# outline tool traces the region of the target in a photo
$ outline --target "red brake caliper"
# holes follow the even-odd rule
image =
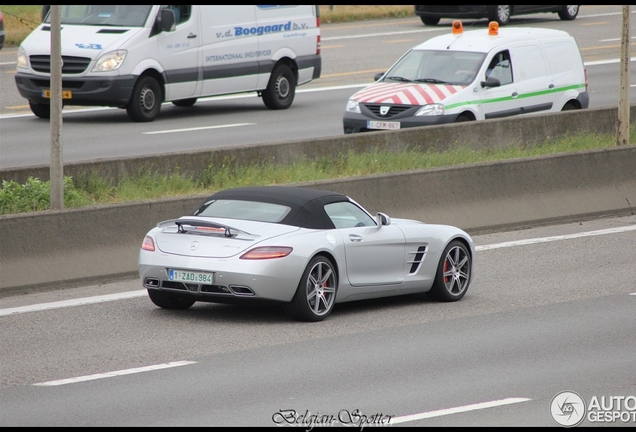
[[[448,270],[449,264],[447,259],[446,261],[445,259],[443,269],[444,275]],[[448,276],[445,276],[444,279],[445,283],[448,283],[450,279]]]

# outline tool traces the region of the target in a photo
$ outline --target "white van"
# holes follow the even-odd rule
[[[564,31],[539,28],[500,28],[496,22],[490,22],[488,29],[463,32],[462,21],[454,21],[450,33],[432,38],[408,51],[386,72],[376,75],[376,82],[356,93],[348,100],[343,118],[344,134],[468,121],[500,118],[512,116],[589,108],[586,72],[576,40]]]
[[[297,86],[319,78],[321,71],[320,34],[320,19],[318,5],[243,5],[233,6],[177,5],[62,5],[61,10],[62,97],[64,105],[124,107],[132,121],[145,122],[154,120],[159,114],[162,102],[169,101],[180,107],[192,106],[200,97],[256,91],[269,109],[285,109],[291,106]],[[34,114],[42,118],[50,118],[50,67],[51,29],[49,12],[42,23],[27,37],[19,48],[15,81],[20,94],[27,99]]]

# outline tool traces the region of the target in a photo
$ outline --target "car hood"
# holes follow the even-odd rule
[[[242,253],[263,241],[299,230],[300,228],[288,225],[231,219],[213,218],[186,216],[178,219],[165,221],[158,224],[154,231],[154,235],[157,248],[164,253],[186,256],[209,258],[227,258]],[[182,230],[178,229],[181,223]]]
[[[459,92],[465,88],[465,86],[456,85],[434,84],[402,83],[393,83],[379,82],[363,89],[353,95],[352,98],[360,103],[382,103],[408,105],[424,105],[434,103],[439,103]]]

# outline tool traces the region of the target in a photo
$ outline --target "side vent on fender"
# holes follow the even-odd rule
[[[419,246],[417,251],[413,251],[409,252],[409,256],[413,256],[413,258],[408,260],[406,264],[412,264],[409,271],[409,275],[416,274],[420,267],[423,261],[427,250],[426,246]]]

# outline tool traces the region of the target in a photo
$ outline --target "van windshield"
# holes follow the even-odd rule
[[[393,81],[448,84],[457,85],[468,85],[474,81],[486,57],[486,53],[454,51],[420,50],[412,50],[407,53],[385,74],[384,81]]]
[[[110,26],[137,27],[143,27],[146,22],[152,5],[60,5],[61,19],[61,24],[76,24],[87,25]],[[50,23],[50,13],[48,13],[44,20],[45,23]]]

